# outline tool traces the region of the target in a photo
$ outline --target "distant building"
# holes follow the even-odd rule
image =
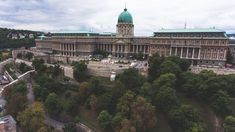
[[[178,56],[181,58],[191,60],[193,65],[206,66],[220,67],[225,65],[229,39],[228,38],[225,32],[214,28],[200,29],[162,29],[156,32],[155,31],[153,36],[138,37],[134,36],[134,27],[132,15],[125,8],[123,12],[119,15],[116,27],[116,34],[112,33],[98,33],[92,32],[70,31],[52,33],[52,36],[48,37],[42,36],[38,39],[36,39],[36,45],[37,49],[43,52],[52,53],[58,54],[62,56],[86,56],[91,55],[93,51],[98,50],[104,51],[113,56],[117,57],[121,57],[130,58],[136,54],[141,53],[146,57],[153,55],[155,52],[162,56]]]
[[[12,34],[12,39],[18,39],[18,34],[12,33],[11,36]]]
[[[29,34],[29,38],[31,39],[34,38],[34,34]]]
[[[19,39],[24,39],[25,37],[25,35],[21,33],[19,35]]]
[[[16,127],[16,121],[14,120],[12,116],[8,115],[7,116],[1,117],[0,118],[0,132],[16,132],[17,128]]]

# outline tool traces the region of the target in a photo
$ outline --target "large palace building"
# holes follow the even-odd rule
[[[162,29],[158,31],[153,33],[153,36],[139,37],[134,36],[134,27],[132,15],[125,8],[123,12],[119,15],[118,20],[116,27],[116,33],[106,33],[84,32],[62,32],[52,33],[52,36],[49,37],[41,36],[40,39],[36,39],[36,45],[37,49],[43,52],[49,52],[61,55],[62,56],[82,56],[91,55],[93,51],[98,50],[105,51],[113,56],[118,57],[125,57],[127,58],[141,52],[142,53],[147,56],[152,56],[155,52],[162,56],[178,56],[182,58],[191,60],[193,65],[197,65],[201,66],[205,65],[212,66],[224,66],[226,59],[226,54],[228,47],[229,40],[225,32],[214,28],[202,29]]]

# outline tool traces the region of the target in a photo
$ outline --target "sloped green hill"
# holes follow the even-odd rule
[[[3,28],[0,28],[0,49],[4,49],[11,48],[9,49],[24,47],[30,47],[35,46],[35,40],[34,42],[35,37],[41,34],[42,32],[33,31],[25,30],[19,30]],[[26,36],[24,38],[20,38],[20,35]],[[31,33],[31,37],[29,36]]]

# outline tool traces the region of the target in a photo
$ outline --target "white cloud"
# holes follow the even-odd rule
[[[183,28],[185,22],[187,22],[188,27],[197,27],[206,28],[215,26],[215,27],[226,30],[230,32],[235,31],[235,27],[234,23],[235,19],[235,2],[232,0],[143,0],[139,1],[133,0],[91,0],[87,1],[81,0],[0,0],[0,9],[1,7],[0,15],[0,25],[12,28],[22,28],[34,30],[92,30],[100,32],[105,31],[115,32],[118,15],[122,12],[126,2],[128,10],[133,16],[135,27],[135,34],[140,35],[150,35],[155,31],[163,27],[166,28]]]

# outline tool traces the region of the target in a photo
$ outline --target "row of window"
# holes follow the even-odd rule
[[[224,33],[155,33],[155,35],[153,36],[158,37],[225,37]]]
[[[226,40],[171,40],[173,41],[169,40],[156,40],[153,42],[157,43],[155,42],[160,43],[161,43],[165,44],[164,43],[168,44],[172,44],[170,43],[175,44],[226,44]]]

